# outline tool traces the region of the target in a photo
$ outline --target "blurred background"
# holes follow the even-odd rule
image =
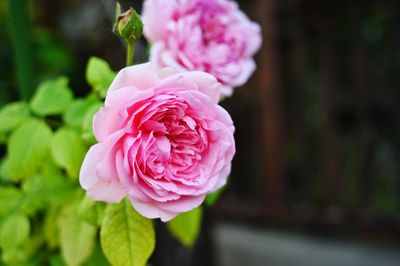
[[[185,257],[189,265],[400,265],[400,17],[400,3],[395,1],[355,0],[319,1],[315,0],[239,0],[239,5],[251,19],[260,23],[263,29],[263,45],[256,57],[258,69],[246,85],[237,89],[232,97],[221,102],[233,118],[236,128],[235,136],[237,149],[229,185],[215,206],[207,210],[201,237],[193,250],[176,249],[172,255],[171,247],[156,246],[160,254],[164,254],[162,264],[157,257],[152,258],[154,265],[181,265],[172,259],[175,255]],[[115,0],[12,0],[14,4],[11,9],[7,1],[0,1],[0,106],[28,95],[41,81],[67,74],[76,97],[85,95],[90,91],[84,75],[87,61],[90,56],[104,58],[116,72],[125,65],[125,45],[112,31],[115,8]],[[146,41],[142,38],[136,47],[135,62],[146,61]],[[141,10],[142,0],[120,0],[122,7]],[[171,241],[161,227],[157,237]]]

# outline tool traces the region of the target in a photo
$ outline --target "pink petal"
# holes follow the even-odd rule
[[[177,4],[175,0],[171,1],[163,0],[148,0],[144,2],[144,4],[142,18],[144,26],[144,35],[152,42],[158,40],[163,39],[167,32],[166,22],[169,21],[172,16],[173,12],[177,7]]]
[[[200,91],[205,94],[209,96],[212,102],[216,104],[219,102],[221,85],[217,80],[215,77],[210,74],[204,72],[196,71],[189,71],[191,72],[186,72],[182,73],[183,76],[193,81],[197,84]]]
[[[176,213],[171,212],[163,210],[156,205],[152,202],[146,203],[148,202],[143,202],[135,198],[131,197],[129,197],[132,204],[136,211],[142,215],[150,219],[159,218],[164,222],[166,222],[172,219],[177,216],[178,212]]]
[[[170,201],[164,202],[156,202],[157,206],[164,211],[171,212],[175,212],[177,213],[189,211],[201,205],[204,200],[206,196],[204,193],[203,195],[195,196],[181,196],[181,198],[177,200]]]
[[[99,154],[98,162],[96,166],[97,174],[98,178],[104,181],[112,181],[119,180],[117,174],[115,162],[116,154],[118,150],[122,145],[120,142],[125,133],[122,129],[109,136],[101,145],[98,152]]]
[[[94,200],[99,201],[103,201],[111,203],[117,203],[121,201],[127,194],[119,182],[104,182],[99,179],[96,173],[96,165],[98,160],[101,144],[96,144],[90,148],[85,158],[81,168],[79,179],[81,186],[87,191],[87,195]]]
[[[111,93],[122,88],[127,87],[135,87],[141,90],[145,90],[155,85],[159,82],[159,78],[156,71],[154,66],[150,63],[145,63],[124,68],[119,72],[114,80],[111,85],[108,91],[107,96]]]
[[[134,87],[125,87],[118,90],[116,90],[108,94],[105,101],[105,107],[101,108],[98,113],[96,113],[93,119],[93,132],[96,138],[99,142],[103,142],[108,137],[115,132],[121,129],[122,125],[118,124],[121,120],[121,109],[128,101],[132,101],[147,97],[153,94],[151,91],[142,91]]]

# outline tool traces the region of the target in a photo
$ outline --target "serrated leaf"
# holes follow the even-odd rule
[[[30,224],[29,220],[27,216],[21,213],[15,213],[6,218],[6,219],[2,225],[0,233],[0,245],[4,251],[4,249],[12,249],[16,248],[20,246],[28,239],[30,232]]]
[[[8,104],[1,108],[0,113],[0,133],[4,133],[9,131],[12,130],[17,127],[25,120],[30,116],[30,112],[28,104],[24,102],[16,102]]]
[[[36,119],[31,119],[27,121],[15,131],[11,135],[8,145],[8,156],[9,154],[8,171],[13,181],[16,181],[34,174],[42,163],[42,161],[46,156],[52,135],[52,131],[46,123]]]
[[[66,210],[62,216],[60,220],[60,243],[62,256],[67,265],[71,266],[80,265],[84,263],[91,255],[93,250],[96,234],[96,227],[88,223],[77,215],[74,208],[78,207],[74,205]]]
[[[57,130],[52,140],[51,145],[51,154],[57,165],[63,168],[65,168],[69,176],[73,178],[78,178],[80,168],[84,157],[87,150],[79,135],[75,130],[68,128],[64,127]]]
[[[40,84],[30,103],[33,112],[38,115],[42,116],[62,114],[68,107],[71,103],[73,99],[73,94],[71,90],[68,86],[68,78],[64,77],[60,77],[54,80],[49,80],[44,82]]]
[[[155,234],[152,221],[142,216],[134,210],[128,198],[125,198],[120,204],[109,204],[106,209],[104,216],[100,234],[101,245],[105,255],[112,265],[117,266],[131,265],[132,266],[144,266],[155,248]]]
[[[83,133],[82,138],[88,142],[89,143],[94,143],[97,141],[96,140],[93,134],[93,130],[92,127],[93,123],[93,119],[94,115],[98,112],[100,108],[104,106],[104,104],[102,103],[95,103],[90,107],[85,115],[85,116],[82,127],[83,129]]]
[[[0,216],[7,214],[12,211],[18,208],[21,203],[23,199],[23,195],[22,191],[16,188],[9,186],[11,187],[6,187],[0,186],[0,203],[1,201],[0,208]]]
[[[167,223],[166,225],[169,230],[173,236],[177,238],[183,245],[188,247],[192,246],[195,242],[199,233],[201,228],[202,216],[203,212],[201,207],[198,207],[189,212],[181,213],[172,220]]]
[[[86,79],[89,85],[103,98],[105,98],[108,89],[116,75],[115,71],[112,71],[107,62],[102,59],[95,57],[91,57],[88,62],[86,70]]]

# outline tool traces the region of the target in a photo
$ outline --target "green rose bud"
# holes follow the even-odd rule
[[[120,8],[118,4],[117,6],[117,10],[116,23],[115,22],[114,28],[122,38],[131,43],[131,42],[135,42],[142,36],[143,28],[143,24],[140,18],[140,17],[133,8],[131,8],[127,11],[121,14]]]

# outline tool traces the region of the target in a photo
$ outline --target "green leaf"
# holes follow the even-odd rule
[[[51,207],[46,213],[44,224],[44,234],[47,244],[50,249],[54,249],[58,247],[59,245],[59,233],[60,235],[59,223],[61,215],[61,211],[63,211],[58,207]]]
[[[20,247],[13,247],[11,248],[10,248],[3,250],[1,254],[2,260],[2,261],[8,265],[27,265],[23,262],[26,260],[26,255],[24,249]]]
[[[102,219],[104,214],[105,203],[93,201],[92,199],[85,195],[80,203],[79,207],[78,208],[78,212],[79,216],[91,224],[96,226],[101,224]]]
[[[106,209],[100,233],[101,244],[105,255],[112,265],[117,266],[131,265],[132,266],[144,266],[155,248],[155,234],[152,221],[142,216],[134,210],[128,198],[125,198],[120,204],[109,204]]]
[[[25,120],[30,116],[30,112],[28,104],[24,102],[16,102],[8,104],[1,108],[0,113],[0,133],[4,133],[9,131],[12,130],[17,127]]]
[[[103,98],[105,98],[108,89],[116,75],[115,71],[112,71],[107,62],[102,59],[95,57],[91,57],[88,62],[86,70],[86,79],[88,83],[93,89],[96,92]]]
[[[68,78],[64,77],[60,77],[54,80],[49,80],[44,82],[40,84],[35,94],[32,99],[30,104],[32,109],[34,113],[41,116],[54,115],[60,114],[64,112],[68,107],[71,103],[73,99],[73,94],[71,90],[68,86]]]
[[[97,141],[96,140],[93,134],[93,130],[92,127],[93,123],[93,119],[94,115],[98,112],[100,108],[104,106],[104,104],[102,103],[94,103],[89,109],[85,115],[82,128],[83,128],[83,133],[82,138],[88,142],[89,143],[94,143]]]
[[[73,189],[71,182],[65,177],[57,175],[51,176],[46,176],[41,174],[32,177],[28,179],[24,182],[22,187],[24,192],[25,192],[26,198],[23,205],[24,209],[28,215],[34,214],[36,210],[40,209],[44,209],[46,207],[54,205],[59,205],[65,203],[71,199],[73,195],[72,193]]]
[[[0,246],[4,249],[11,249],[16,248],[22,245],[29,238],[30,230],[30,224],[29,220],[27,216],[21,213],[16,213],[6,218],[1,228],[0,235]]]
[[[0,216],[5,215],[13,211],[18,208],[21,203],[23,198],[23,194],[22,193],[19,189],[12,187],[8,187],[0,186],[0,203],[1,201],[0,208]]]
[[[51,145],[51,153],[57,165],[61,167],[65,168],[69,176],[73,178],[78,178],[80,168],[86,152],[87,150],[78,133],[74,130],[69,128],[64,127],[57,130],[52,140]]]
[[[62,170],[58,167],[51,156],[47,156],[45,160],[42,162],[42,166],[41,167],[40,172],[42,175],[50,177],[55,176],[62,176],[63,174]]]
[[[75,101],[74,101],[67,110],[64,114],[63,119],[66,125],[77,129],[82,129],[83,121],[87,112],[91,105],[92,104],[88,101],[84,99],[79,99]]]
[[[41,164],[47,153],[50,142],[52,136],[52,132],[48,125],[45,123],[36,119],[30,119],[12,133],[8,145],[9,162],[8,163],[8,170],[12,180],[17,181],[25,177],[33,175]]]
[[[61,250],[62,256],[67,265],[73,266],[82,264],[89,258],[92,253],[95,241],[96,233],[96,227],[88,223],[78,216],[75,209],[77,207],[74,203],[70,208],[67,208],[60,220],[60,240]]]
[[[4,182],[10,182],[11,180],[11,178],[8,172],[8,160],[5,156],[0,162],[0,180]]]
[[[201,227],[202,217],[203,211],[201,207],[197,207],[191,211],[180,214],[172,220],[167,223],[167,227],[173,236],[177,238],[183,245],[188,247],[192,246],[195,242],[200,231]]]

